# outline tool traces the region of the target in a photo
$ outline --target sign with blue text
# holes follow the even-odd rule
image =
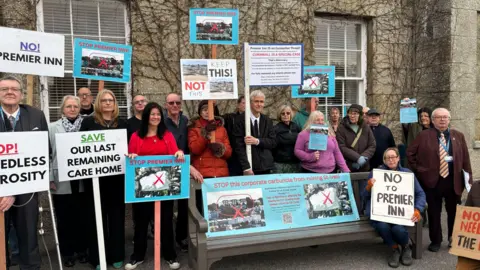
[[[312,124],[310,128],[309,142],[309,146],[308,146],[310,150],[323,150],[321,151],[327,150],[328,136],[328,126],[326,125],[318,125]]]
[[[411,99],[405,98],[407,99],[402,100],[400,106],[400,122],[403,123],[417,123],[418,121],[417,107],[416,102],[417,104],[416,99]]]
[[[183,199],[189,199],[190,175],[190,156],[185,154],[185,160],[181,162],[177,160],[174,156],[162,155],[157,156],[139,156],[133,159],[127,158],[126,163],[125,188],[125,203],[149,202],[156,201]]]
[[[74,62],[73,75],[74,77],[94,80],[100,80],[124,83],[129,83],[131,79],[131,68],[132,46],[123,44],[112,43],[89,40],[76,38],[74,45]]]
[[[303,74],[303,84],[300,86],[292,86],[292,98],[300,98],[323,97],[335,97],[335,66],[305,66]]]
[[[190,44],[213,44],[234,45],[238,45],[239,27],[239,13],[238,9],[225,9],[203,8],[190,8]]]
[[[208,223],[208,237],[242,234],[275,230],[345,222],[358,220],[359,218],[349,174],[272,174],[268,175],[229,177],[207,179],[202,186],[202,191],[205,217]]]

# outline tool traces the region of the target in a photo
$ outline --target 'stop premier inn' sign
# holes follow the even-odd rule
[[[46,76],[64,77],[64,35],[51,34],[40,32],[23,30],[11,28],[0,27],[0,37],[2,37],[2,42],[0,42],[0,72],[16,73]]]

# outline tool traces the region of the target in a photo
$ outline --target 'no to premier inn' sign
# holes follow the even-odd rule
[[[68,181],[96,177],[123,174],[125,170],[125,156],[128,152],[126,130],[122,129],[120,130],[110,130],[68,133],[62,133],[56,134],[56,139],[58,167],[59,181]]]
[[[48,132],[16,132],[15,134],[9,133],[0,133],[0,197],[36,192],[45,191],[49,189],[49,161]]]
[[[0,27],[0,37],[2,37],[0,44],[0,72],[16,73],[46,76],[64,77],[64,37],[63,35],[23,30],[11,28]]]

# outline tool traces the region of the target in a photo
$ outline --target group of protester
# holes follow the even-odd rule
[[[245,97],[239,97],[235,112],[221,116],[214,105],[214,120],[209,120],[208,101],[200,101],[196,115],[189,120],[182,112],[182,100],[178,94],[173,93],[166,95],[165,108],[137,94],[133,99],[134,116],[126,121],[120,118],[118,104],[114,93],[109,90],[101,90],[94,100],[89,88],[80,88],[77,96],[64,96],[61,106],[62,118],[48,125],[42,112],[30,106],[21,104],[23,89],[21,82],[13,77],[0,78],[0,101],[1,105],[0,132],[12,132],[39,130],[49,131],[51,150],[51,187],[57,219],[60,250],[66,267],[73,267],[76,262],[89,263],[99,268],[99,263],[92,183],[90,179],[66,182],[58,182],[57,159],[55,145],[55,133],[117,129],[126,129],[129,141],[128,152],[130,158],[145,155],[174,155],[181,160],[187,154],[191,155],[190,176],[200,183],[209,178],[218,177],[280,173],[308,173],[367,172],[375,168],[415,173],[415,213],[411,220],[418,223],[427,203],[430,235],[429,251],[438,252],[442,241],[442,230],[440,220],[442,199],[445,198],[448,221],[448,240],[450,245],[456,208],[464,188],[462,170],[472,174],[466,141],[462,133],[449,127],[450,113],[441,107],[433,111],[426,108],[418,110],[419,122],[402,126],[407,147],[405,167],[401,165],[401,159],[390,129],[381,124],[381,115],[376,109],[367,109],[357,104],[350,105],[343,120],[337,107],[331,107],[328,122],[323,113],[310,108],[310,99],[296,115],[289,105],[281,106],[277,113],[277,125],[264,113],[265,96],[260,90],[253,91],[250,96],[250,123],[245,123]],[[154,212],[153,203],[133,203],[134,237],[134,251],[128,263],[124,265],[125,249],[125,217],[124,186],[110,184],[124,181],[124,175],[100,177],[100,192],[107,262],[115,268],[134,269],[144,261],[147,248],[148,228]],[[36,233],[38,195],[33,193],[0,198],[0,210],[6,213],[6,225],[12,220],[19,243],[20,269],[41,269]],[[172,269],[179,269],[175,243],[184,251],[188,251],[187,200],[178,200],[178,213],[175,230],[172,222],[174,201],[166,201],[161,204],[161,237],[162,255]],[[370,222],[393,252],[387,262],[392,267],[413,264],[407,229],[402,226],[375,221]],[[309,150],[310,127],[315,124],[328,124],[329,128],[326,151]],[[362,189],[365,213],[369,215],[370,191],[376,180],[370,178]],[[252,163],[247,160],[246,145],[251,145]],[[245,124],[250,124],[251,136],[245,133]],[[201,195],[196,205],[202,210]],[[210,140],[214,133],[215,141]]]

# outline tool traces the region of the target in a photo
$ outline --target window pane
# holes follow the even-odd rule
[[[98,20],[98,16],[97,3],[92,1],[92,2],[88,1],[84,2],[72,1],[73,30],[75,35],[80,35],[97,36],[99,35]]]
[[[346,26],[347,36],[347,49],[354,50],[361,50],[361,25],[359,24],[350,24]]]
[[[345,32],[345,26],[342,24],[336,24],[336,23],[330,25],[330,44],[329,48],[332,49],[345,49],[345,35],[344,30]]]
[[[100,2],[100,10],[101,32],[101,36],[112,36],[125,37],[125,10],[122,4],[117,2],[110,3]]]
[[[321,50],[317,49],[316,51],[315,49],[315,59],[316,65],[328,65],[328,51],[326,50]]]
[[[69,6],[68,1],[51,0],[44,0],[43,4],[44,22],[44,31],[47,32],[63,34],[71,34],[70,21],[70,10]]]
[[[328,24],[319,22],[316,27],[315,40],[315,47],[318,48],[327,48],[328,46]]]
[[[65,44],[64,48],[65,58],[65,70],[68,71],[72,71],[73,69],[73,53],[72,40],[71,35],[65,35]]]
[[[335,76],[344,77],[345,75],[345,55],[344,51],[330,51],[330,63],[328,64],[335,66]]]
[[[358,90],[359,92],[358,85],[359,81],[345,81],[345,103],[352,104],[358,104]]]
[[[347,76],[350,77],[360,77],[362,76],[361,71],[361,52],[347,52]]]

